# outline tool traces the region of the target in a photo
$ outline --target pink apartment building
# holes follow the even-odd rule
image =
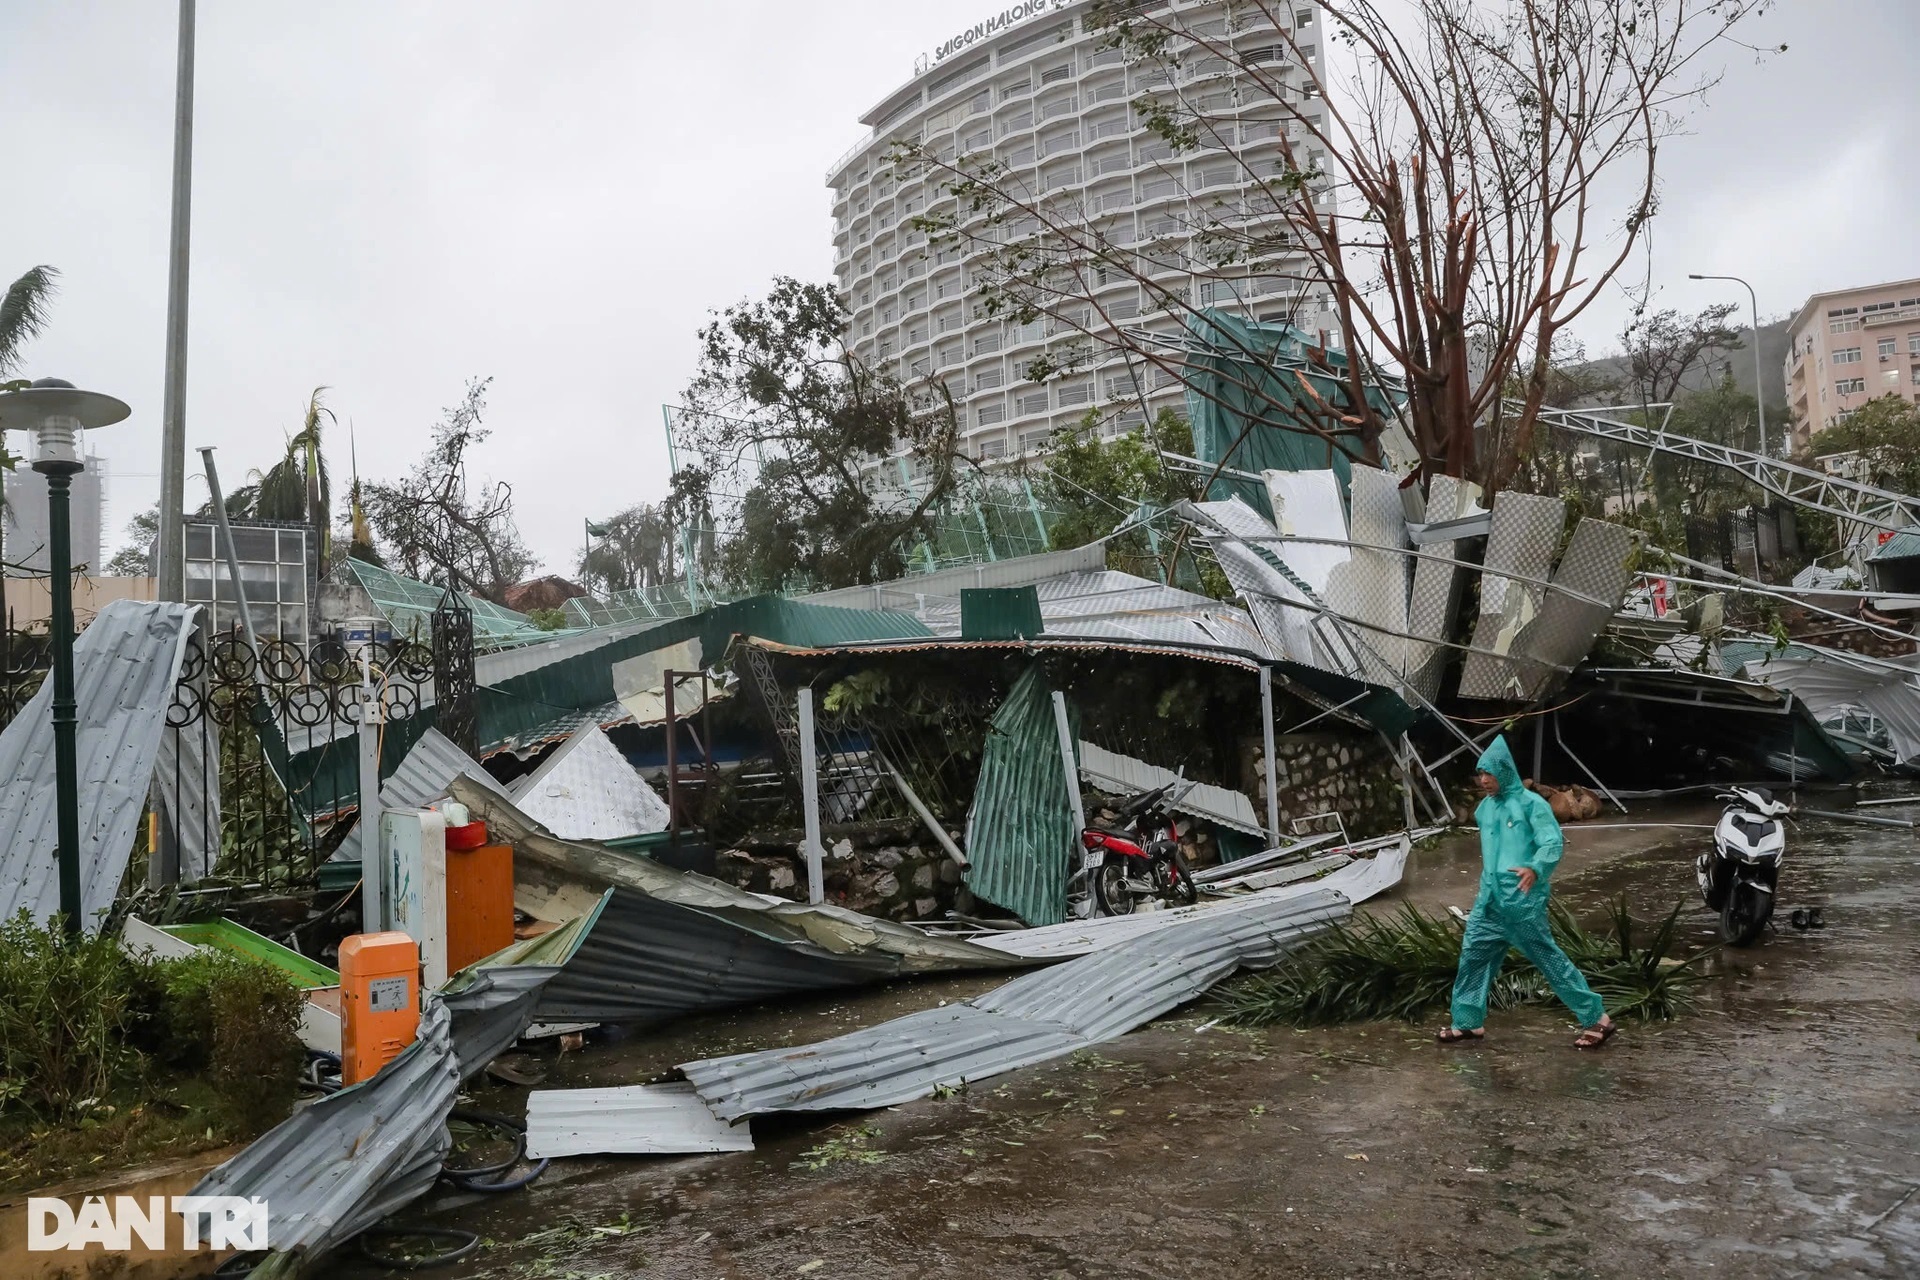
[[[1920,278],[1812,295],[1789,322],[1785,378],[1796,448],[1874,398],[1893,393],[1920,403]]]

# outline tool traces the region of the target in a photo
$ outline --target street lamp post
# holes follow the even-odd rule
[[[1767,440],[1764,409],[1764,388],[1762,380],[1762,362],[1760,350],[1757,298],[1751,284],[1742,278],[1733,276],[1690,273],[1689,279],[1698,281],[1713,280],[1741,283],[1749,293],[1753,325],[1753,342],[1756,384],[1755,390],[1761,453],[1767,452]],[[1783,440],[1783,458],[1791,455],[1791,424]]]
[[[52,706],[56,771],[56,811],[61,912],[67,932],[77,934],[84,924],[77,795],[76,702],[72,664],[73,634],[69,500],[71,477],[85,468],[79,453],[79,432],[84,428],[100,428],[125,419],[131,411],[125,403],[108,395],[80,390],[61,379],[37,379],[25,389],[0,394],[0,427],[33,431],[38,447],[33,469],[47,477],[53,697]]]

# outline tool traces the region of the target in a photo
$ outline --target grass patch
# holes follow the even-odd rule
[[[36,925],[25,912],[0,927],[0,1187],[36,1186],[97,1168],[118,1168],[253,1137],[289,1113],[305,1053],[297,1035],[303,995],[285,974],[223,951],[172,959],[129,958],[111,935],[76,938]]]
[[[1395,913],[1340,927],[1306,944],[1270,971],[1245,977],[1220,989],[1213,998],[1224,1020],[1243,1025],[1320,1026],[1371,1020],[1414,1020],[1448,1006],[1461,946],[1462,926],[1449,916],[1430,916],[1407,905]],[[1713,948],[1677,958],[1679,904],[1663,919],[1647,926],[1631,918],[1624,896],[1612,904],[1610,932],[1590,935],[1561,902],[1550,902],[1549,917],[1554,936],[1616,1019],[1669,1020],[1691,1005],[1694,986],[1704,978],[1700,965]],[[1510,952],[1490,995],[1490,1008],[1503,1009],[1555,999],[1543,976],[1517,952]]]

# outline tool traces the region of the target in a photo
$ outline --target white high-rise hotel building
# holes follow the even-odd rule
[[[1010,458],[1037,448],[1050,432],[1102,406],[1109,435],[1137,427],[1144,415],[1127,364],[1116,355],[1105,367],[1035,385],[1021,371],[1047,347],[1047,321],[1024,326],[980,314],[963,250],[937,248],[909,225],[915,215],[953,205],[941,176],[898,182],[890,155],[897,139],[915,139],[943,158],[989,152],[1032,190],[1096,212],[1109,244],[1146,243],[1206,220],[1189,209],[1231,199],[1244,171],[1217,149],[1171,155],[1166,143],[1137,124],[1130,103],[1167,85],[1159,63],[1128,64],[1083,23],[1088,0],[1024,0],[946,41],[912,78],[862,117],[871,132],[831,168],[837,282],[852,315],[850,345],[856,356],[914,382],[928,374],[944,381],[963,407],[966,450],[980,459]],[[1229,34],[1241,56],[1297,89],[1300,73],[1258,9],[1221,0],[1178,4],[1187,26],[1214,37]],[[1313,328],[1327,323],[1317,300],[1284,271],[1245,282],[1197,281],[1192,301]],[[1256,93],[1238,123],[1239,156],[1258,172],[1280,129],[1270,95]],[[1140,285],[1116,272],[1099,301],[1117,323],[1141,315]],[[1151,409],[1185,406],[1179,379],[1135,362]],[[1303,53],[1318,60],[1316,6],[1304,1],[1291,14]],[[1183,78],[1224,77],[1225,60],[1200,60],[1178,72]],[[1182,317],[1162,313],[1141,320],[1147,329],[1178,330]],[[1217,95],[1206,104],[1212,117],[1232,80],[1194,90]]]

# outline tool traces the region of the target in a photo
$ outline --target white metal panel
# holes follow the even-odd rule
[[[670,816],[665,802],[633,768],[602,728],[591,724],[581,727],[513,789],[515,802],[522,812],[562,839],[605,841],[666,830]]]
[[[753,1150],[752,1136],[747,1124],[729,1124],[715,1116],[688,1083],[560,1090],[535,1090],[527,1099],[527,1154],[535,1159],[593,1154],[681,1154]]]
[[[1331,610],[1360,624],[1362,671],[1367,680],[1391,687],[1397,686],[1407,663],[1409,557],[1400,553],[1410,546],[1397,478],[1380,468],[1355,465],[1351,472],[1349,539],[1357,545],[1331,573],[1323,597]]]
[[[447,940],[445,818],[436,810],[404,809],[382,812],[383,845],[388,862],[386,883],[390,891],[388,906],[393,928],[411,936],[420,946],[425,987],[438,988],[447,980]]]

